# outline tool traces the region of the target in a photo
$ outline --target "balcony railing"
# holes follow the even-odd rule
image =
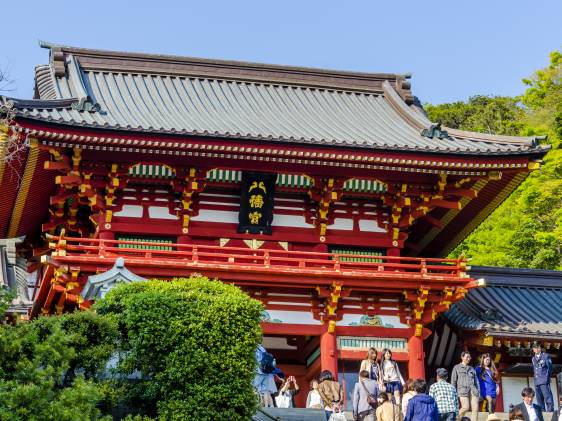
[[[140,275],[173,277],[186,275],[195,272],[218,277],[223,280],[256,279],[274,275],[278,278],[310,280],[315,279],[332,280],[343,279],[419,282],[420,280],[444,285],[461,284],[471,281],[466,273],[468,261],[464,258],[451,259],[362,255],[362,261],[353,261],[358,257],[354,254],[309,252],[262,249],[253,249],[238,247],[224,247],[209,245],[177,244],[135,241],[50,236],[51,255],[48,259],[51,263],[80,267],[82,271],[98,271],[102,268],[111,266],[117,257],[124,258],[127,266]]]

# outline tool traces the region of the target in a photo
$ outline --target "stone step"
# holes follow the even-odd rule
[[[323,410],[296,408],[261,408],[255,416],[254,415],[253,421],[326,421]],[[478,421],[486,421],[489,413],[480,412],[478,416]],[[543,413],[544,421],[557,421],[552,418],[553,413]],[[508,413],[496,413],[502,421],[507,421],[509,419]],[[353,420],[352,413],[348,411],[346,413],[347,419],[351,421]]]

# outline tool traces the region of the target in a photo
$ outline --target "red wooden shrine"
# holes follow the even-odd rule
[[[50,51],[50,63],[36,69],[36,91],[34,100],[0,99],[2,117],[1,154],[11,159],[0,160],[0,238],[26,237],[18,250],[27,259],[28,271],[38,273],[30,316],[59,313],[88,307],[95,298],[84,290],[92,276],[107,273],[121,257],[127,269],[139,277],[166,279],[197,273],[236,284],[265,305],[264,344],[275,354],[281,366],[304,382],[326,368],[341,376],[352,362],[362,359],[368,346],[391,347],[410,377],[424,377],[423,340],[431,333],[425,326],[479,284],[467,275],[467,259],[445,259],[446,255],[536,168],[547,149],[532,138],[498,136],[448,129],[429,121],[411,91],[408,75],[342,72],[293,67],[102,51],[44,44]],[[275,176],[270,234],[238,230],[238,222],[248,203],[241,203],[243,179],[250,174]],[[261,201],[253,200],[248,224],[261,223]]]

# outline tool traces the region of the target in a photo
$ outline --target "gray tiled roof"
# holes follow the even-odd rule
[[[460,328],[471,330],[482,330],[495,336],[513,336],[551,338],[562,339],[562,272],[525,269],[476,267],[471,270],[470,276],[474,278],[485,278],[487,284],[486,288],[472,289],[463,300],[455,304],[445,315],[447,319]]]
[[[0,288],[6,288],[15,292],[15,297],[8,309],[8,313],[15,313],[26,314],[31,305],[29,286],[27,285],[28,275],[26,268],[26,261],[23,257],[18,257],[16,253],[16,245],[23,241],[23,237],[20,238],[0,239]]]
[[[51,50],[51,64],[36,68],[36,96],[40,99],[33,101],[14,101],[21,117],[68,125],[93,128],[287,142],[393,150],[470,154],[515,154],[544,153],[543,147],[537,146],[535,138],[484,135],[449,129],[449,136],[444,138],[422,136],[421,131],[432,124],[409,100],[409,83],[398,75],[354,74],[308,69],[195,59],[186,59],[49,46]],[[189,70],[177,71],[176,66],[189,66]]]

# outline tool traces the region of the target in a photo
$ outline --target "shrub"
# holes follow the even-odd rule
[[[257,401],[251,383],[255,370],[254,352],[261,338],[259,322],[263,307],[259,302],[250,298],[236,287],[200,277],[194,277],[187,279],[178,279],[170,282],[150,281],[117,286],[94,306],[100,314],[119,315],[119,328],[123,339],[119,370],[128,375],[136,373],[140,380],[130,384],[129,399],[143,405],[138,412],[142,415],[156,416],[164,420],[182,420],[191,419],[206,420],[227,419],[232,421],[250,419],[257,407]]]
[[[91,312],[84,312],[55,317],[43,317],[28,323],[0,326],[0,408],[0,420],[10,421],[29,420],[53,420],[62,421],[95,420],[102,419],[102,412],[100,408],[106,398],[106,391],[96,380],[98,373],[103,370],[109,357],[116,350],[117,324],[109,317],[101,317]]]

